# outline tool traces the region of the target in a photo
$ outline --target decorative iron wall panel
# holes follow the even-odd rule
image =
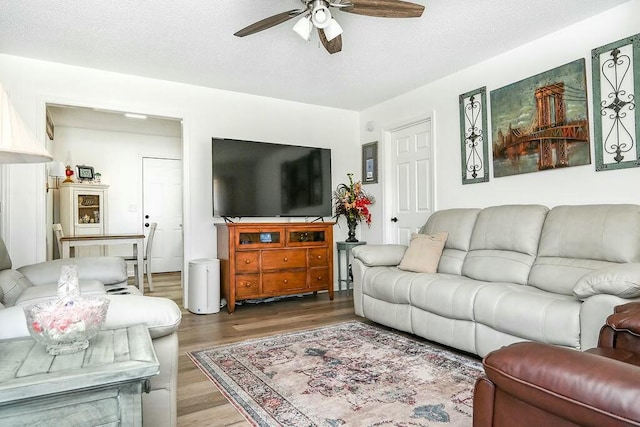
[[[640,110],[637,105],[637,95],[640,91],[640,34],[633,36],[592,50],[592,65],[594,109],[595,123],[594,123],[596,163],[596,171],[610,170],[640,166]]]
[[[461,140],[462,180],[462,184],[469,184],[489,181],[488,148],[486,135],[488,134],[486,104],[486,86],[472,91],[468,92],[459,96],[460,112]]]

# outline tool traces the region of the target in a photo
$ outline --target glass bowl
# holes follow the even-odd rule
[[[96,297],[80,297],[49,301],[28,306],[24,308],[28,329],[32,337],[38,342],[45,345],[48,353],[54,355],[73,353],[86,349],[89,345],[89,340],[97,334],[105,322],[107,312],[110,301],[106,298]]]

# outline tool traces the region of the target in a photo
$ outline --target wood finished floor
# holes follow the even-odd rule
[[[352,295],[344,291],[335,293],[334,301],[330,301],[327,294],[310,295],[300,298],[290,298],[274,302],[238,306],[233,314],[228,314],[225,308],[216,314],[200,315],[193,314],[183,308],[180,281],[180,273],[153,274],[154,292],[146,290],[145,295],[166,297],[172,299],[182,308],[183,318],[178,332],[179,340],[178,400],[178,427],[197,426],[223,426],[244,427],[249,425],[240,414],[215,387],[207,377],[199,371],[187,356],[185,352],[209,348],[218,344],[241,341],[246,339],[311,328],[356,319],[363,319],[354,314]]]

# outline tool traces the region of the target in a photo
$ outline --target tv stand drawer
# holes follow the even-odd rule
[[[261,293],[260,290],[260,274],[244,274],[242,275],[236,275],[236,294],[238,298],[246,298],[259,297]]]
[[[262,251],[262,270],[278,270],[298,268],[306,268],[306,250],[302,249],[284,249],[280,250]]]
[[[258,272],[260,269],[259,259],[260,259],[260,251],[248,251],[246,252],[238,252],[236,258],[235,263],[235,267],[237,272]]]
[[[263,290],[265,293],[276,294],[283,291],[287,292],[293,290],[299,290],[304,291],[307,287],[307,271],[301,270],[303,271],[279,273],[264,273],[262,277],[263,285]]]

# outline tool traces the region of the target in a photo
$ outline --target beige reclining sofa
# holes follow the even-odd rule
[[[436,271],[432,273],[418,272],[398,268],[408,249],[402,245],[364,245],[353,248],[354,303],[357,314],[381,324],[468,352],[483,356],[493,350],[518,341],[536,341],[576,349],[596,347],[599,330],[615,306],[640,299],[640,205],[606,205],[557,206],[552,209],[538,205],[508,205],[477,209],[452,209],[435,212],[421,230],[421,234],[432,235],[442,231],[448,234]]]

